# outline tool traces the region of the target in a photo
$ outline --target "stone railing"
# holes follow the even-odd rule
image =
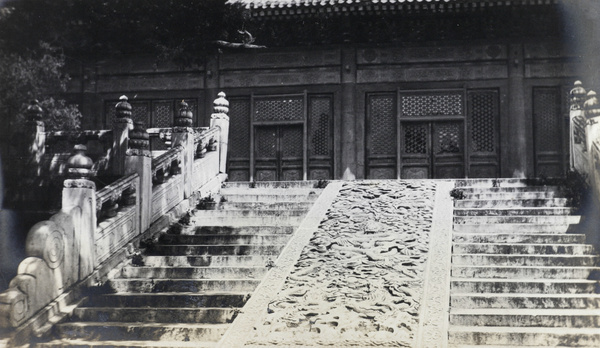
[[[600,197],[600,103],[595,92],[591,90],[587,92],[580,81],[576,81],[574,87],[570,93],[571,100],[570,115],[570,169],[586,177],[593,191],[594,197]]]
[[[168,225],[172,216],[184,213],[198,198],[219,190],[222,182],[226,178],[225,167],[229,121],[227,102],[221,92],[215,102],[210,128],[191,127],[192,115],[184,101],[171,129],[171,148],[153,159],[149,146],[150,137],[143,124],[131,122],[131,107],[124,96],[116,106],[117,118],[112,132],[112,143],[107,156],[98,157],[107,164],[107,170],[118,179],[96,191],[96,163],[85,154],[86,145],[76,145],[74,154],[65,163],[68,179],[64,180],[61,210],[48,220],[37,223],[28,232],[26,250],[27,258],[20,263],[16,277],[10,282],[8,290],[0,293],[0,328],[16,328],[22,338],[37,331],[57,309],[51,305],[77,288],[96,285],[112,268],[126,257],[125,246],[158,229]],[[32,136],[37,148],[44,148],[43,126],[36,113],[36,129],[42,136]],[[109,132],[95,131],[98,140]],[[73,301],[77,300],[74,295],[69,297]],[[52,137],[64,136],[57,133]],[[36,112],[42,110],[34,106]],[[84,133],[81,139],[87,139]]]

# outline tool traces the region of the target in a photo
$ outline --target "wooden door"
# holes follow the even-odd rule
[[[535,175],[538,177],[542,176],[549,177],[562,177],[564,174],[564,159],[562,151],[563,147],[562,143],[563,135],[561,116],[561,87],[535,87],[533,90],[533,120]]]
[[[254,147],[255,151],[254,159],[255,181],[276,181],[303,180],[304,153],[303,142],[303,125],[277,125],[275,126],[256,126],[254,139],[255,143]]]

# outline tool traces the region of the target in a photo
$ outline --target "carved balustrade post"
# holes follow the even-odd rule
[[[79,207],[79,212],[78,216],[74,217],[75,243],[75,252],[79,257],[79,267],[78,275],[80,280],[90,275],[93,271],[96,265],[95,250],[95,231],[97,223],[96,208],[96,187],[94,182],[90,180],[94,175],[92,169],[93,163],[91,159],[84,154],[87,149],[85,145],[75,145],[74,150],[74,155],[70,157],[67,163],[68,178],[64,182],[64,186],[62,196],[62,206],[63,210],[75,207]]]
[[[590,90],[587,95],[587,99],[585,102],[583,107],[584,111],[584,115],[587,121],[586,132],[587,162],[587,172],[585,172],[590,180],[594,180],[595,174],[594,155],[594,142],[600,141],[600,103],[595,92]]]
[[[139,220],[140,232],[144,231],[150,226],[152,194],[152,160],[149,148],[149,135],[143,123],[144,122],[135,122],[134,128],[129,137],[129,149],[127,150],[125,162],[126,171],[126,175],[133,173],[137,173],[139,177],[139,186],[138,190],[139,206],[138,212]]]
[[[193,124],[193,114],[188,105],[183,99],[180,104],[180,108],[178,113],[174,120],[172,135],[172,147],[182,145],[183,161],[182,165],[184,189],[184,197],[187,198],[191,196],[193,188],[192,184],[193,166],[195,149],[194,144],[193,128],[191,128]]]
[[[574,87],[570,92],[570,169],[575,170],[581,173],[587,173],[589,169],[587,161],[586,128],[586,120],[584,115],[583,106],[586,99],[587,93],[580,80],[574,83]]]
[[[45,126],[42,120],[43,111],[37,100],[33,100],[26,111],[27,119],[25,126],[25,133],[23,137],[19,139],[19,155],[22,159],[20,164],[16,166],[17,170],[17,179],[19,183],[18,195],[22,200],[18,203],[29,204],[39,199],[39,192],[36,192],[37,182],[41,174],[41,162],[45,152]]]
[[[214,110],[211,116],[210,127],[220,127],[220,136],[218,141],[219,153],[219,173],[226,173],[226,166],[228,146],[229,120],[228,111],[229,113],[229,103],[226,98],[226,94],[224,92],[220,92],[217,99],[214,100],[213,107]]]
[[[116,176],[122,176],[126,173],[125,164],[125,157],[128,149],[129,135],[129,131],[133,129],[133,122],[131,118],[132,112],[132,108],[130,103],[128,103],[128,98],[124,95],[120,97],[120,101],[115,105],[116,113],[116,117],[113,124],[113,143],[110,156],[111,158],[111,173]]]

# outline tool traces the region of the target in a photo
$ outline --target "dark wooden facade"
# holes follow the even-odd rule
[[[299,18],[312,18],[289,12],[259,16],[255,19],[256,37],[264,36],[268,49],[226,50],[207,56],[203,67],[185,70],[153,66],[153,59],[139,57],[99,63],[92,69],[84,69],[74,88],[79,91],[89,127],[107,127],[111,120],[112,106],[121,94],[128,94],[134,108],[134,116],[147,122],[150,127],[168,126],[175,111],[176,100],[185,98],[196,111],[198,125],[208,125],[211,101],[221,89],[226,92],[230,103],[231,130],[228,174],[231,180],[292,180],[313,179],[502,177],[525,176],[560,176],[565,172],[568,154],[566,137],[567,93],[577,75],[577,54],[566,47],[555,3],[542,0],[535,5],[506,6],[450,12],[432,8],[413,12],[399,8],[384,14],[365,11],[333,19],[342,29],[326,34],[309,26],[297,28]],[[277,42],[287,32],[288,37]]]

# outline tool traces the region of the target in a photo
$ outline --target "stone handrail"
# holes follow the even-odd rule
[[[139,176],[135,173],[134,173],[122,178],[121,178],[107,186],[97,192],[96,197],[96,204],[97,210],[100,210],[103,204],[111,200],[115,200],[122,195],[125,190],[132,189],[135,191],[137,181]]]
[[[109,163],[110,174],[118,179],[99,191],[91,177],[95,176],[94,162],[85,155],[86,145],[75,145],[75,153],[66,163],[69,179],[64,180],[62,195],[62,210],[49,219],[33,226],[27,235],[26,258],[19,266],[17,276],[9,283],[9,289],[0,294],[0,328],[15,328],[14,336],[23,339],[39,334],[40,328],[47,329],[52,326],[45,325],[56,312],[56,303],[67,298],[73,303],[82,289],[95,284],[107,277],[108,272],[127,257],[124,246],[130,243],[138,243],[143,236],[149,236],[175,221],[191,207],[199,197],[217,192],[225,178],[225,166],[229,120],[222,105],[226,102],[222,93],[215,102],[215,113],[218,109],[218,122],[211,121],[211,128],[191,128],[191,114],[188,109],[177,118],[171,132],[172,147],[163,154],[153,159],[149,147],[149,136],[142,124],[131,120],[131,107],[124,96],[116,106],[116,118],[111,131],[84,131],[81,139],[100,139],[112,133]],[[25,139],[35,145],[28,148],[42,149],[43,153],[45,134],[38,104],[31,106],[33,134]],[[197,139],[213,140],[220,152],[212,152],[204,158],[195,159]],[[152,182],[158,172],[171,175],[169,180]],[[51,135],[58,138],[74,136],[67,132],[55,132]],[[108,207],[107,213],[101,210],[102,205]],[[28,156],[40,156],[39,151]],[[14,341],[15,347],[24,343]],[[117,212],[119,204],[123,209]]]

